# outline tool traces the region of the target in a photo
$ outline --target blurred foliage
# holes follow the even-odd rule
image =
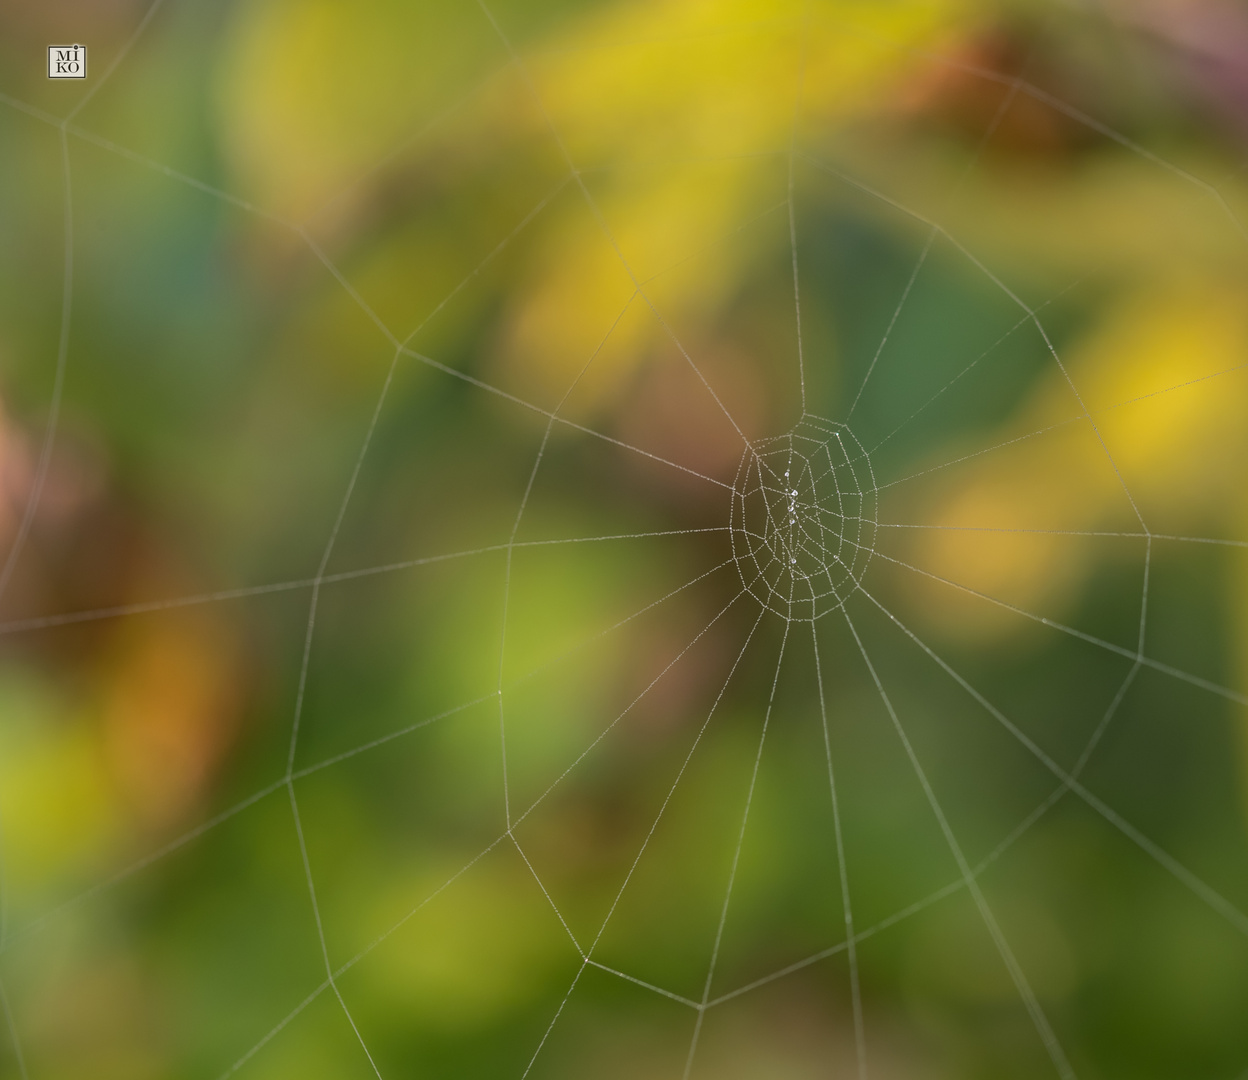
[[[833,759],[872,1077],[1047,1077],[1055,1069],[968,891],[862,657],[869,658],[1009,943],[1078,1076],[1237,1078],[1248,1065],[1248,949],[1241,929],[1075,797],[897,625],[903,623],[1052,759],[1240,912],[1248,908],[1248,676],[1248,244],[1242,115],[1248,17],[1218,0],[1077,6],[968,0],[501,3],[304,0],[8,3],[0,7],[0,549],[13,564],[0,589],[0,971],[9,1033],[0,1073],[29,1077],[374,1076],[662,1076],[685,1070],[699,1001],[708,999],[690,1077],[858,1075],[829,755]],[[852,425],[880,486],[880,539],[858,596],[816,625],[821,691],[808,625],[763,617],[742,589],[724,528],[743,441],[789,430],[807,410]],[[87,83],[44,79],[44,48],[65,40],[89,46]],[[62,331],[69,344],[55,440],[46,441]]]

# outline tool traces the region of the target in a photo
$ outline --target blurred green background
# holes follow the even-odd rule
[[[0,897],[1,1075],[20,1077],[1047,1077],[1236,1079],[1248,1074],[1248,500],[1248,13],[1232,2],[987,3],[982,0],[787,3],[254,0],[3,2],[0,19]],[[870,453],[880,527],[859,593],[816,623],[823,709],[810,625],[766,614],[743,588],[725,527],[743,443],[788,432],[803,410],[844,423]],[[898,734],[904,734],[1021,975],[1011,976]],[[47,45],[86,44],[87,80],[46,79]]]

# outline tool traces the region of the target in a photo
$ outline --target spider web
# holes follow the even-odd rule
[[[1248,1054],[1233,1020],[1188,1023],[1203,947],[1244,968],[1244,835],[1228,761],[1248,698],[1198,645],[1183,562],[1190,551],[1235,555],[1248,541],[1168,530],[1166,508],[1119,418],[1146,401],[1155,427],[1244,365],[1205,371],[1121,399],[1085,385],[1065,346],[1078,338],[1070,281],[1034,301],[969,240],[966,191],[1000,127],[1021,101],[1055,114],[1183,192],[1184,207],[1243,256],[1244,226],[1218,188],[1021,78],[890,43],[894,53],[997,87],[999,100],[950,189],[931,199],[821,138],[809,123],[812,41],[868,32],[814,9],[778,21],[788,57],[784,143],[723,156],[768,160],[741,220],[675,253],[619,229],[605,176],[663,173],[675,158],[599,164],[567,101],[552,102],[543,34],[484,1],[469,15],[502,62],[481,85],[503,85],[535,133],[528,174],[504,150],[445,185],[507,206],[508,227],[445,249],[454,277],[417,316],[323,219],[351,184],[295,220],[88,129],[78,118],[169,14],[156,0],[74,107],[62,115],[2,94],[11,115],[53,134],[63,193],[58,331],[43,435],[0,577],[0,596],[15,591],[36,536],[77,351],[75,296],[85,195],[80,177],[209,202],[257,229],[335,297],[294,343],[364,341],[336,415],[317,415],[319,524],[276,550],[302,577],[9,619],[0,629],[13,639],[266,598],[280,637],[268,727],[216,813],[60,895],[23,894],[7,854],[0,990],[17,1076],[34,1076],[59,1023],[45,1014],[56,953],[154,933],[161,874],[185,874],[189,934],[221,943],[221,968],[183,982],[229,986],[174,1039],[193,1070],[223,1077],[275,1071],[393,1077],[408,1054],[437,1073],[719,1075],[835,1070],[851,1076],[933,1072],[930,1060],[1003,1061],[1019,1075],[1112,1075],[1081,997],[1111,985],[1141,1026],[1160,1009],[1173,1025],[1155,1037],[1176,1056],[1211,1032],[1224,1056]],[[491,293],[521,287],[516,250],[550,235],[600,255],[602,310],[568,311],[570,368],[508,343],[469,341]],[[776,251],[787,274],[786,327],[743,372],[681,306],[682,289],[737,259],[774,283]],[[897,236],[895,260],[860,269],[887,307],[865,310],[859,360],[841,370],[827,319],[830,247],[853,251],[852,224]],[[981,513],[955,477],[997,461],[1017,511],[1004,525]],[[1103,970],[1148,953],[1171,995],[1162,1005],[1135,1001]],[[1193,789],[1174,756],[1183,741],[1198,746],[1210,802],[1192,819],[1178,811]],[[1042,588],[980,586],[994,559],[1037,560]],[[1062,989],[1061,962],[1078,966],[1116,924],[1141,937],[1087,961],[1083,990]],[[1024,431],[995,429],[965,404],[973,389],[1019,413]],[[268,556],[262,536],[238,536],[230,557],[253,569]],[[1062,544],[1089,555],[1095,581],[1067,580]],[[974,298],[982,324],[941,321],[959,291]],[[1077,473],[1111,512],[1080,513]],[[752,23],[704,30],[749,39],[776,27]],[[382,173],[420,140],[395,146],[357,186]],[[968,1045],[934,1050],[924,1022]],[[482,92],[476,87],[429,126],[446,125]],[[234,857],[221,836],[270,846]],[[1047,384],[1047,412],[1016,404]],[[1215,993],[1234,1002],[1245,984],[1229,975]],[[651,355],[652,389],[627,359]],[[1174,783],[1162,794],[1143,788],[1137,774]],[[415,1051],[400,1032],[423,1015]],[[919,1003],[901,1008],[888,994],[897,985]],[[502,197],[481,178],[503,167]],[[764,1032],[797,1011],[793,1030]]]

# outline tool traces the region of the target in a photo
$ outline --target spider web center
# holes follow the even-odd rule
[[[812,621],[840,608],[857,589],[873,553],[877,530],[877,488],[868,453],[845,424],[806,415],[789,433],[754,443],[744,451],[733,485],[730,526],[733,556],[745,589],[765,607],[787,619]]]

